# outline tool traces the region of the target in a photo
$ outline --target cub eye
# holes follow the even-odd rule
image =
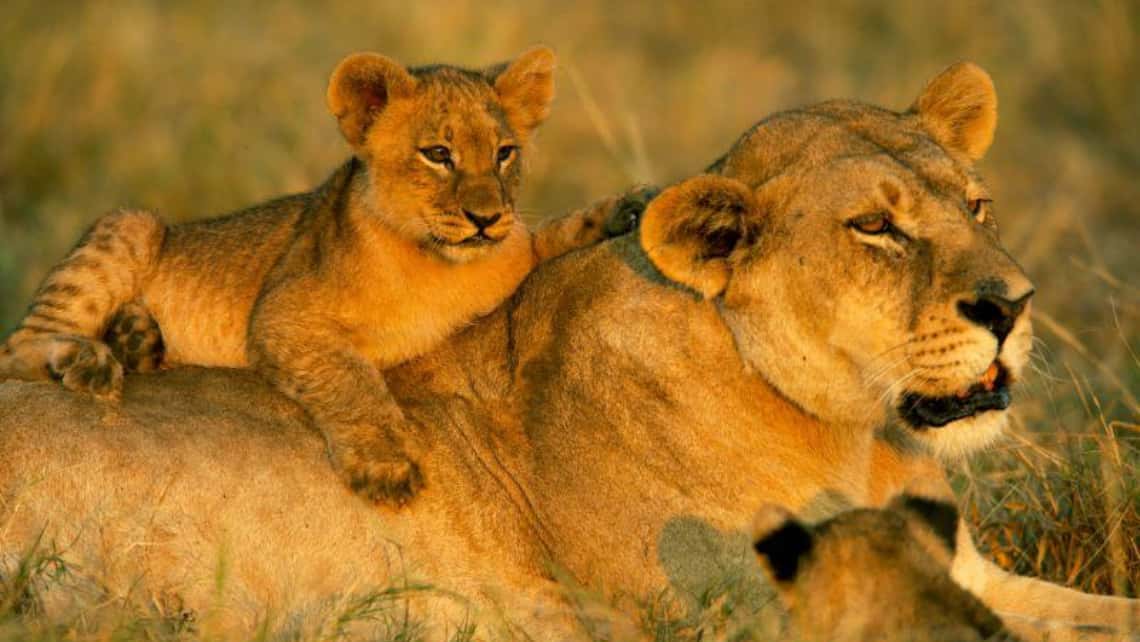
[[[512,158],[518,147],[511,145],[507,145],[499,148],[497,152],[497,163],[503,164]]]
[[[423,148],[418,151],[430,162],[443,165],[449,168],[453,168],[453,163],[450,151],[447,147],[441,146],[434,146]]]
[[[878,212],[857,217],[848,221],[848,225],[853,228],[862,233],[870,235],[881,235],[891,230],[893,226],[890,222],[888,214],[884,212]]]
[[[979,198],[977,199],[970,199],[967,203],[969,210],[977,222],[982,223],[986,221],[990,203],[992,203],[992,199],[984,198]]]

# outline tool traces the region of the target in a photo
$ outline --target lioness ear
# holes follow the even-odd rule
[[[784,507],[771,504],[766,504],[760,508],[754,520],[753,531],[753,548],[762,566],[778,589],[787,588],[796,578],[801,569],[804,558],[813,548],[813,535],[807,527],[796,519],[794,515]]]
[[[692,288],[707,298],[717,297],[726,288],[731,272],[730,256],[739,248],[753,240],[758,228],[757,205],[751,189],[737,180],[718,176],[704,175],[686,180],[665,190],[650,202],[640,222],[640,242],[651,261],[669,279]]]
[[[962,62],[948,68],[929,81],[925,88],[910,110],[919,115],[924,125],[941,145],[962,152],[972,159],[977,160],[984,156],[993,139],[997,121],[997,99],[993,83],[987,72],[972,63]]]
[[[395,99],[410,96],[415,89],[416,80],[401,64],[375,53],[355,53],[341,61],[331,75],[327,92],[327,103],[329,111],[337,118],[339,127],[346,140],[356,148],[363,144],[367,132],[377,116]]]
[[[554,72],[557,58],[551,49],[539,46],[525,51],[499,71],[493,69],[494,86],[504,108],[510,125],[517,135],[524,137],[548,117],[554,94]]]

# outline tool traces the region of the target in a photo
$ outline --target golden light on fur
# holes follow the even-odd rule
[[[882,508],[914,476],[946,477],[931,451],[887,431],[891,394],[911,381],[892,348],[915,339],[936,355],[970,356],[968,367],[948,366],[937,385],[953,392],[984,376],[998,346],[992,331],[960,315],[956,307],[981,277],[1002,276],[1013,295],[1017,271],[953,198],[938,200],[921,172],[963,169],[912,115],[848,101],[833,101],[765,120],[712,169],[747,183],[763,206],[763,229],[728,253],[728,286],[715,306],[662,277],[639,238],[627,235],[544,264],[507,301],[460,332],[450,329],[420,358],[384,370],[382,380],[415,434],[431,440],[421,459],[431,480],[411,512],[379,511],[349,495],[326,464],[324,448],[299,409],[248,372],[181,369],[127,380],[123,404],[110,408],[51,385],[1,385],[0,484],[17,498],[0,506],[2,551],[22,551],[40,535],[68,543],[73,569],[107,569],[95,596],[179,594],[202,610],[216,605],[214,553],[225,543],[232,554],[226,611],[251,636],[262,609],[273,607],[289,619],[344,595],[355,583],[382,584],[404,570],[453,594],[470,596],[472,620],[503,618],[535,639],[587,637],[549,573],[553,563],[585,586],[600,587],[632,615],[649,599],[673,590],[701,600],[743,562],[762,589],[746,540],[752,513],[765,502],[788,506],[808,523],[854,508]],[[1054,620],[1069,628],[1138,622],[1136,602],[1084,594],[1003,572],[981,557],[966,535],[955,544],[952,576],[996,611]],[[863,242],[847,222],[893,204],[879,197],[887,180],[926,205],[908,208],[897,198],[891,220],[916,242],[879,238],[890,253]],[[442,305],[444,296],[499,296],[473,279],[460,288],[422,288],[417,299],[379,297],[393,314]],[[241,319],[233,304],[198,314],[172,308],[166,312],[211,331]],[[972,341],[952,347],[949,334],[917,340],[912,322],[935,323],[931,317],[949,318]],[[400,134],[398,114],[417,105],[401,100],[373,124],[369,137]],[[304,352],[307,338],[342,337],[319,325],[326,334],[301,334],[281,345],[327,368],[329,351]],[[324,308],[284,306],[281,320],[312,329]],[[242,248],[235,240],[209,268],[244,278],[227,257]],[[335,273],[344,283],[370,282],[366,261],[344,262],[361,269]],[[296,266],[323,254],[315,233],[297,253]],[[1002,346],[1029,339],[1028,327],[1019,321]],[[846,573],[844,588],[867,592],[865,576]],[[325,304],[319,292],[298,287],[296,296]],[[429,261],[430,253],[408,250],[400,259]],[[375,148],[372,157],[395,163],[389,148]],[[568,240],[583,226],[552,226]],[[417,220],[391,217],[394,234]],[[373,337],[352,335],[362,352]],[[172,299],[199,302],[170,287]],[[471,277],[472,260],[454,272]],[[215,234],[246,243],[251,235]],[[378,374],[359,367],[369,386]],[[838,586],[812,593],[829,599]]]

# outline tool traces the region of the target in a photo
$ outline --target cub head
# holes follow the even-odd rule
[[[463,262],[489,254],[509,235],[525,232],[514,211],[521,173],[521,157],[531,133],[547,117],[553,96],[554,53],[542,46],[524,52],[514,60],[479,72],[445,65],[409,68],[378,54],[358,53],[345,58],[331,74],[326,103],[355,154],[368,165],[368,200],[375,214],[397,233],[451,261]]]
[[[805,411],[825,421],[847,425],[903,425],[902,437],[944,456],[961,455],[988,444],[1005,426],[1011,391],[1027,361],[1032,340],[1028,311],[1033,285],[999,242],[992,197],[974,165],[993,140],[997,102],[989,75],[972,64],[958,64],[931,80],[910,109],[899,112],[850,101],[832,101],[772,116],[756,125],[711,170],[718,178],[700,177],[670,189],[649,205],[641,225],[641,243],[662,274],[717,302],[745,363]],[[704,195],[680,198],[698,187]]]
[[[953,581],[949,572],[959,514],[953,504],[943,499],[908,493],[894,499],[886,509],[855,509],[813,526],[800,521],[785,508],[768,504],[759,510],[754,524],[753,541],[757,558],[790,615],[791,639],[810,641],[908,640],[912,642],[986,640],[1011,640],[1001,621],[977,599]]]

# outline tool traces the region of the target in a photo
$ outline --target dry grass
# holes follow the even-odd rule
[[[327,71],[348,51],[373,48],[412,64],[441,60],[482,64],[502,59],[537,41],[554,45],[561,55],[560,97],[531,160],[525,207],[535,220],[643,180],[665,182],[700,170],[756,119],[770,111],[838,95],[903,107],[927,77],[954,60],[973,59],[994,73],[1003,114],[995,147],[983,167],[995,191],[1004,239],[1039,284],[1037,372],[1019,402],[1015,436],[1002,447],[964,467],[956,478],[983,545],[1006,567],[1092,591],[1136,596],[1140,588],[1140,281],[1140,129],[1134,122],[1140,110],[1140,10],[1131,0],[1079,3],[1018,0],[1003,3],[821,2],[624,4],[587,0],[570,3],[360,3],[338,0],[321,3],[54,3],[8,0],[0,24],[0,326],[11,327],[46,270],[99,212],[127,203],[158,208],[173,221],[215,213],[316,184],[347,153],[322,105]]]

